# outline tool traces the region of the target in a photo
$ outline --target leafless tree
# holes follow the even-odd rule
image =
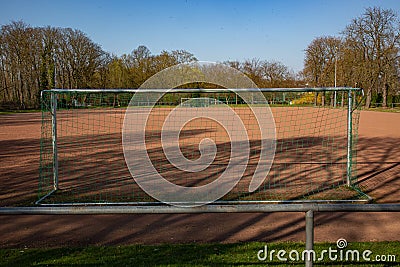
[[[363,15],[353,20],[346,28],[343,33],[346,39],[347,57],[348,63],[345,70],[351,72],[356,72],[357,82],[365,88],[367,96],[366,101],[366,107],[370,106],[373,93],[378,94],[382,94],[383,107],[387,107],[387,97],[390,90],[394,90],[398,85],[398,67],[400,36],[400,22],[397,15],[393,10],[375,7],[373,8],[367,8]]]

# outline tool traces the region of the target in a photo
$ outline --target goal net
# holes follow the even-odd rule
[[[366,197],[357,186],[356,163],[356,146],[359,112],[356,105],[359,90],[352,88],[335,88],[338,101],[333,104],[333,88],[286,88],[280,89],[260,89],[268,104],[273,117],[273,125],[266,121],[259,121],[254,113],[254,108],[263,108],[261,102],[247,103],[232,90],[222,89],[209,90],[183,89],[169,91],[153,103],[144,89],[135,102],[131,101],[137,90],[122,89],[84,90],[47,90],[42,92],[42,128],[38,204],[143,204],[160,203],[157,199],[145,192],[135,179],[136,171],[142,172],[146,161],[150,162],[157,173],[170,183],[183,187],[199,188],[214,182],[227,170],[230,163],[244,166],[243,171],[231,174],[241,176],[228,193],[218,198],[216,202],[245,203],[316,201],[336,201],[361,200]],[[143,151],[138,151],[133,157],[134,165],[128,162],[124,148],[124,121],[128,113],[132,116],[128,126],[143,130]],[[261,132],[263,127],[274,127],[274,156],[268,167],[261,162],[263,140]],[[202,166],[189,170],[172,161],[177,154],[182,156],[182,162],[189,164],[200,162],[203,155],[213,155],[212,161]],[[255,190],[249,190],[253,176],[264,168],[269,168]],[[241,151],[241,141],[248,145],[247,159],[243,161],[232,156],[235,149]],[[228,130],[240,128],[245,128],[247,140],[232,140],[233,136]],[[178,132],[165,127],[167,121],[171,125],[180,120],[182,124]],[[179,148],[168,155],[168,149],[175,142]],[[181,110],[179,117],[174,112],[178,106]],[[212,118],[212,114],[222,119],[224,123]],[[222,109],[233,110],[231,116]],[[146,122],[141,129],[140,122]],[[232,99],[223,103],[222,99]]]

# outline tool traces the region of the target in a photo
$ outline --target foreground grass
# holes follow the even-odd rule
[[[397,108],[389,108],[375,107],[377,108],[374,108],[364,109],[368,111],[383,112],[396,113],[400,113],[400,108],[396,107]]]
[[[301,253],[304,249],[304,243],[271,243],[253,242],[249,243],[223,244],[188,244],[110,246],[69,248],[10,249],[0,249],[0,266],[98,266],[250,266],[264,266],[268,265],[279,266],[304,266],[303,260],[285,262],[279,261],[275,254],[272,261],[268,258],[264,261],[260,261],[257,257],[257,253],[267,245],[269,254],[272,250],[284,250],[288,252],[295,250]],[[351,243],[342,251],[351,250],[357,250],[361,253],[366,250],[374,252],[369,256],[372,260],[377,255],[396,255],[395,260],[378,263],[365,261],[361,258],[359,262],[354,260],[342,261],[331,261],[327,255],[323,261],[316,262],[316,266],[400,266],[400,242],[366,242],[362,243]],[[337,249],[336,244],[322,243],[316,245],[315,249],[319,256],[323,249]]]

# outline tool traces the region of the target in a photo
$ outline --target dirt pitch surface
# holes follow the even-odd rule
[[[130,244],[135,243],[147,244],[170,243],[262,241],[264,242],[285,241],[305,241],[304,213],[287,213],[282,212],[262,214],[200,214],[152,215],[80,215],[58,216],[54,215],[12,216],[0,215],[0,247],[45,247]],[[400,113],[393,113],[362,111],[360,121],[358,152],[358,178],[362,189],[380,203],[400,203]],[[36,199],[38,174],[41,118],[40,113],[0,115],[0,206],[31,205],[32,200]],[[334,242],[340,238],[345,238],[348,242],[363,241],[400,241],[400,213],[366,213],[338,212],[336,213],[315,213],[315,242],[329,241]]]

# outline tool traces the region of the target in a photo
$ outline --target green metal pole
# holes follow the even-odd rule
[[[347,119],[348,123],[347,128],[347,185],[351,187],[352,171],[352,122],[352,93],[349,89],[348,94],[348,110]]]
[[[53,184],[54,190],[58,190],[58,161],[57,140],[57,95],[54,91],[51,94],[51,104],[52,124],[52,142],[53,162]]]

